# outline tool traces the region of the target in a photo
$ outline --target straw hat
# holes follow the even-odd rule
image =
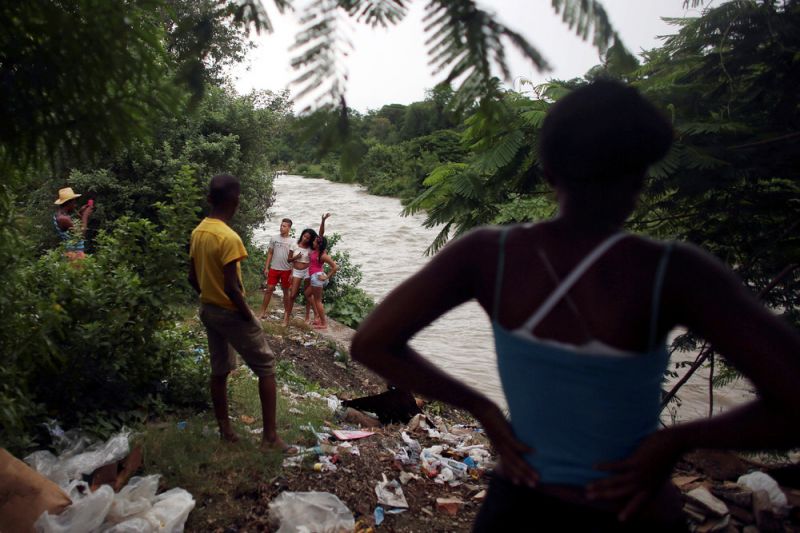
[[[76,194],[71,187],[67,187],[59,190],[58,194],[59,198],[53,203],[56,205],[61,205],[69,201],[81,196],[81,194]]]

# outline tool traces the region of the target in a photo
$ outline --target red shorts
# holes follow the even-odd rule
[[[268,272],[267,283],[268,286],[276,286],[279,281],[282,288],[286,289],[290,287],[291,270],[278,270],[270,268]]]

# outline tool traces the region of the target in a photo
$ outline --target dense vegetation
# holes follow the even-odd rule
[[[0,273],[6,285],[0,297],[0,348],[6,356],[0,371],[0,445],[20,451],[37,443],[42,422],[48,418],[102,432],[169,406],[205,404],[206,358],[202,333],[184,319],[195,300],[184,279],[187,236],[204,211],[204,187],[213,173],[230,171],[242,178],[243,202],[233,224],[252,253],[244,264],[249,291],[259,286],[262,255],[252,244],[253,228],[264,220],[272,198],[272,168],[364,184],[371,192],[401,197],[408,212],[425,212],[428,225],[442,225],[430,252],[477,224],[537,220],[554,213],[555,203],[542,178],[535,150],[538,131],[548,107],[571,89],[600,76],[617,77],[639,87],[671,117],[679,138],[668,158],[652,169],[643,203],[629,223],[633,232],[697,242],[728,262],[766,303],[798,326],[798,223],[800,215],[798,104],[800,1],[732,1],[706,11],[700,18],[675,20],[676,34],[635,60],[623,49],[598,3],[564,0],[552,2],[581,35],[592,36],[605,61],[582,78],[548,83],[519,92],[506,91],[490,74],[492,61],[505,73],[502,38],[516,46],[536,64],[543,64],[536,50],[469,0],[430,1],[429,18],[434,64],[448,72],[444,82],[430,90],[423,101],[408,105],[390,104],[363,114],[327,109],[296,115],[287,94],[263,92],[237,96],[225,83],[224,67],[242,59],[248,48],[247,30],[268,30],[270,23],[258,2],[200,0],[135,0],[122,4],[84,0],[2,3],[0,46]],[[403,18],[406,9],[395,2],[314,2],[299,46],[300,84],[329,82],[334,101],[346,107],[341,86],[329,77],[336,47],[331,10],[342,9],[370,24],[391,24]],[[57,189],[69,185],[98,203],[89,231],[90,256],[78,265],[66,261],[52,231],[52,203]],[[329,289],[333,316],[356,325],[371,302],[357,287],[361,275],[343,250],[333,249],[343,270]],[[684,335],[675,348],[698,347],[700,340]],[[734,375],[725,368],[722,381]]]
[[[599,77],[618,78],[638,87],[671,118],[678,138],[668,157],[651,169],[643,200],[628,225],[631,230],[661,238],[687,240],[706,248],[735,269],[749,288],[789,321],[800,327],[800,241],[797,230],[800,223],[800,103],[797,90],[800,74],[800,2],[733,1],[705,11],[701,17],[671,20],[677,31],[661,47],[644,52],[640,62],[610,50],[603,62],[579,79],[551,82],[520,92],[502,91],[496,79],[497,104],[483,108],[481,102],[456,114],[452,91],[446,86],[437,87],[424,101],[405,106],[391,104],[352,119],[350,144],[325,157],[301,160],[295,168],[335,179],[363,183],[371,192],[401,197],[408,213],[425,212],[427,225],[441,229],[428,251],[435,252],[450,239],[479,224],[499,224],[543,219],[555,213],[555,201],[543,178],[536,153],[537,134],[549,106],[571,89]],[[677,339],[673,349],[704,349],[701,360],[714,355],[699,339],[686,335]],[[356,166],[343,156],[355,145],[365,154]],[[715,379],[720,384],[736,376],[725,366]]]

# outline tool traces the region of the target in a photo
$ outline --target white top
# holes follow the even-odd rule
[[[309,254],[312,248],[302,248],[299,244],[295,243],[292,248],[293,254],[293,258],[297,261],[304,263],[309,263],[310,259]]]
[[[271,259],[270,268],[277,270],[289,270],[293,267],[288,263],[288,254],[294,243],[293,237],[283,237],[279,234],[271,237],[268,245],[268,249],[272,250],[273,254]]]

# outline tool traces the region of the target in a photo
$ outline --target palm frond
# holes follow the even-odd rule
[[[590,35],[593,37],[592,42],[601,54],[606,53],[612,46],[621,41],[611,25],[606,11],[598,1],[592,0],[552,0],[551,4],[556,12],[561,14],[562,20],[584,40],[588,40]],[[623,53],[624,48],[620,48],[617,53]]]
[[[313,92],[317,92],[317,104],[327,94],[329,106],[331,102],[341,102],[345,106],[344,99],[345,81],[348,74],[339,68],[338,58],[346,55],[353,45],[342,33],[342,22],[339,18],[339,3],[335,0],[314,0],[306,9],[300,20],[303,29],[297,34],[291,49],[299,54],[291,60],[292,68],[303,72],[291,82],[301,87],[296,97],[300,99]]]
[[[492,64],[496,66],[505,80],[511,77],[505,54],[503,39],[507,39],[512,44],[540,70],[550,69],[548,63],[522,36],[503,25],[489,13],[481,9],[471,0],[430,0],[427,6],[425,33],[430,34],[426,42],[429,47],[430,64],[434,67],[434,75],[449,69],[445,82],[462,79],[456,94],[457,104],[462,105],[470,103],[492,91]]]
[[[362,22],[371,26],[379,26],[386,27],[390,24],[395,24],[403,20],[407,13],[407,9],[402,0],[343,0],[340,5],[353,17],[359,22]]]

